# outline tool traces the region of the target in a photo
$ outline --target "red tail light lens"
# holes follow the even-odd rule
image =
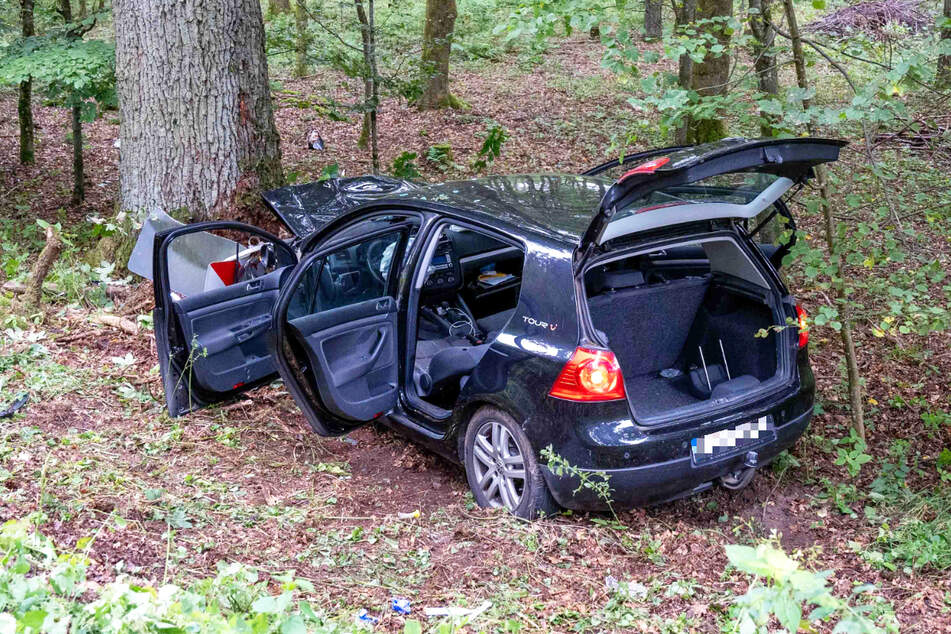
[[[607,401],[625,398],[623,379],[620,367],[612,351],[579,347],[575,351],[572,357],[563,369],[550,390],[550,396],[575,401]]]
[[[803,310],[801,306],[797,305],[795,308],[797,316],[799,334],[798,335],[798,346],[800,349],[805,348],[809,341],[809,326],[807,313]]]

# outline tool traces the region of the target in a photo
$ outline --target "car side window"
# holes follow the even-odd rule
[[[290,319],[344,307],[387,296],[391,287],[391,277],[394,273],[390,264],[395,253],[406,243],[407,232],[405,227],[355,243],[351,243],[312,261],[301,279],[288,307],[288,318]]]

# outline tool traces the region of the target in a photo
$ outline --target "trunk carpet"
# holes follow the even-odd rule
[[[639,417],[650,417],[672,409],[701,402],[688,391],[689,380],[686,374],[672,379],[664,378],[658,375],[642,375],[628,379],[625,375],[625,388],[635,413]]]

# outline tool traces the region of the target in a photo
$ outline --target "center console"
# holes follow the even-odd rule
[[[426,280],[424,284],[424,292],[429,293],[454,291],[460,287],[462,282],[461,266],[453,248],[452,240],[447,236],[443,234],[437,245],[428,268]]]

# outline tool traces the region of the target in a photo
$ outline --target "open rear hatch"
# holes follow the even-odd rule
[[[619,238],[684,223],[722,219],[748,220],[756,217],[776,203],[790,188],[809,179],[816,165],[837,160],[840,150],[847,142],[836,140],[811,138],[773,139],[742,139],[734,138],[677,150],[653,158],[630,169],[607,191],[581,240],[579,253],[585,254]],[[712,182],[717,176],[750,174],[758,176],[746,185],[728,179],[719,186]],[[694,185],[700,181],[708,181],[698,190]]]
[[[814,165],[836,160],[842,142],[816,139],[756,140],[731,139],[657,156],[625,173],[603,198],[602,207],[583,238],[580,262],[590,321],[597,339],[615,353],[623,374],[626,393],[637,421],[649,425],[706,417],[791,388],[796,380],[797,331],[786,326],[797,314],[776,273],[737,224],[769,213],[772,208],[787,210],[780,199],[789,189],[810,179]]]

